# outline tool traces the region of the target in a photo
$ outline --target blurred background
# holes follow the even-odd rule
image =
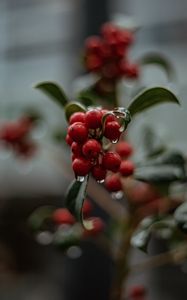
[[[137,124],[142,125],[152,122],[159,133],[174,148],[187,152],[186,112],[187,106],[186,98],[187,90],[186,76],[187,62],[186,56],[187,50],[187,0],[156,0],[101,0],[0,0],[0,122],[7,120],[16,120],[28,109],[34,109],[42,116],[31,136],[38,145],[38,149],[33,158],[28,160],[16,158],[11,151],[0,150],[0,205],[2,218],[8,220],[8,225],[2,225],[2,245],[0,249],[1,272],[0,277],[0,298],[12,300],[35,299],[79,299],[79,296],[71,296],[63,286],[73,287],[70,278],[78,276],[74,271],[83,261],[75,261],[76,268],[71,268],[70,258],[66,257],[63,272],[60,267],[63,259],[59,253],[50,248],[42,248],[23,231],[19,222],[41,203],[54,203],[59,206],[67,185],[72,177],[68,164],[69,154],[52,138],[61,125],[65,129],[64,115],[57,106],[33,87],[37,82],[46,80],[57,81],[69,95],[73,94],[72,83],[75,78],[83,73],[80,58],[84,39],[91,34],[97,34],[102,23],[122,14],[132,17],[141,28],[136,34],[136,39],[130,55],[135,58],[148,51],[161,52],[171,60],[176,70],[177,82],[168,82],[160,70],[145,69],[143,75],[148,85],[166,85],[178,94],[182,105],[180,109],[173,106],[163,106],[150,111],[138,119],[130,130],[133,144],[138,147],[137,130]],[[82,249],[88,248],[82,260],[99,259],[106,265],[105,272],[100,275],[106,279],[106,287],[109,283],[111,263],[110,259],[99,252],[92,250],[85,244]],[[150,300],[182,299],[173,292],[169,296],[163,291],[159,294],[151,293]],[[180,275],[182,279],[177,283],[183,290],[183,282],[187,278]],[[160,284],[157,276],[150,284]],[[145,281],[144,276],[137,280]],[[108,299],[101,294],[102,300]],[[85,271],[89,274],[89,265]],[[170,274],[172,280],[176,279],[172,274]],[[18,276],[18,269],[23,275]],[[99,288],[99,282],[95,285]],[[166,270],[165,276],[169,275]],[[93,278],[89,277],[91,283]]]

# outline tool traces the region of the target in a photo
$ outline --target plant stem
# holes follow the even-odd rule
[[[114,281],[114,283],[111,295],[111,300],[122,300],[124,296],[124,288],[123,288],[125,280],[127,279],[129,272],[128,259],[131,245],[130,244],[131,237],[134,230],[134,223],[131,217],[129,217],[128,221],[123,223],[121,227],[121,231],[120,231],[122,239],[120,244],[118,250],[116,261],[116,271]]]

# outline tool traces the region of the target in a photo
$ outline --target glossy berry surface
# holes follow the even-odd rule
[[[86,158],[75,158],[72,163],[72,167],[74,172],[76,176],[84,176],[88,174],[90,172],[91,168],[91,163],[90,161],[85,159]]]
[[[69,126],[68,130],[68,134],[71,138],[74,141],[78,143],[82,143],[86,141],[88,136],[88,130],[86,126],[82,123],[80,122],[76,122]]]
[[[98,157],[99,153],[100,153],[102,148],[100,143],[96,140],[94,139],[90,139],[83,145],[82,150],[82,151],[85,157],[90,158],[94,158]]]
[[[117,174],[112,174],[114,175],[110,175],[106,177],[105,181],[105,185],[108,190],[108,191],[112,192],[116,192],[121,191],[122,187],[121,180],[120,181],[120,176]]]
[[[69,123],[70,125],[77,122],[85,123],[85,113],[81,112],[76,112],[72,114],[69,120]]]
[[[72,152],[75,156],[76,157],[82,156],[82,145],[75,142],[73,142],[71,146],[71,150]]]
[[[108,152],[103,155],[102,164],[102,166],[106,169],[111,171],[115,173],[116,171],[117,173],[120,167],[121,161],[121,160],[120,156],[117,153],[113,152]]]
[[[73,141],[71,137],[70,138],[69,134],[67,134],[65,139],[67,144],[70,146],[72,145]]]
[[[64,208],[58,208],[60,209],[56,209],[53,214],[52,218],[55,223],[59,225],[62,224],[67,224],[71,225],[75,223],[75,219],[71,213],[70,213],[68,209]]]
[[[118,122],[114,121],[110,122],[107,122],[105,125],[104,136],[109,139],[109,140],[114,141],[118,140],[121,134],[120,130],[120,126]]]
[[[133,174],[134,172],[134,167],[135,169],[134,164],[132,161],[129,161],[125,160],[127,161],[122,161],[121,165],[120,166],[120,170],[119,170],[122,176],[129,176]]]
[[[90,110],[86,112],[86,116],[85,120],[86,124],[89,129],[96,129],[101,127],[102,118],[102,114],[101,110],[95,109],[91,109],[93,110]]]

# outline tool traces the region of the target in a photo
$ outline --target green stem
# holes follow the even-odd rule
[[[121,234],[122,238],[121,243],[118,250],[116,261],[116,273],[112,290],[111,296],[111,300],[122,300],[124,297],[125,290],[124,289],[124,284],[129,274],[129,268],[128,261],[130,249],[131,245],[130,244],[131,239],[134,229],[134,223],[131,217],[130,219],[129,217],[128,221],[123,224],[121,228]]]

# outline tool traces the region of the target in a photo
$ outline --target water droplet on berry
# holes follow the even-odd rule
[[[115,144],[120,140],[118,139],[115,140],[114,141],[113,139],[112,144]]]
[[[123,198],[123,192],[121,191],[117,191],[119,192],[112,193],[112,198],[115,199],[119,200]]]
[[[76,180],[80,182],[84,182],[85,178],[84,176],[76,176]]]

